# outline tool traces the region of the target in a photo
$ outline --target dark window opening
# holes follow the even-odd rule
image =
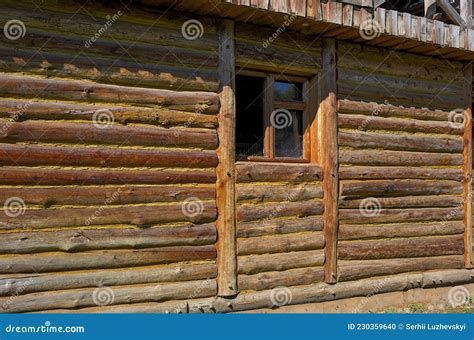
[[[236,109],[237,113],[236,128],[236,154],[238,157],[247,156],[263,156],[264,141],[263,134],[264,130],[263,115],[263,100],[264,78],[259,78],[244,76],[237,76],[236,79]]]
[[[263,76],[259,77],[249,76],[236,76],[236,153],[237,159],[254,160],[282,160],[307,161],[308,150],[304,150],[304,143],[308,120],[307,115],[310,110],[306,110],[306,100],[303,89],[305,80],[299,82],[275,80],[272,76]]]

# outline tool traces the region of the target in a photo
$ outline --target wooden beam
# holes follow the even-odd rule
[[[337,98],[336,53],[336,43],[334,39],[325,39],[323,42],[323,65],[321,79],[321,101],[319,111],[319,121],[318,128],[321,141],[320,146],[321,159],[323,170],[324,206],[324,232],[326,244],[325,249],[326,258],[325,271],[325,282],[334,284],[337,280],[337,246],[338,224],[338,147],[337,124]]]
[[[216,202],[218,213],[216,225],[218,234],[218,240],[216,244],[218,273],[217,279],[219,296],[234,296],[238,293],[237,280],[236,230],[235,185],[235,122],[236,118],[235,97],[235,77],[234,22],[230,20],[221,20],[218,28],[219,38],[219,70],[221,82],[219,122],[218,130],[219,146],[217,151],[219,163],[216,170],[217,178],[217,185]]]
[[[464,111],[464,150],[463,154],[464,158],[464,177],[463,181],[464,203],[464,224],[465,228],[464,235],[464,241],[465,247],[464,256],[465,268],[472,268],[472,198],[472,145],[472,83],[473,77],[472,73],[473,69],[472,64],[468,63],[464,68],[464,100],[465,104]]]
[[[436,1],[439,6],[448,16],[456,25],[461,26],[462,26],[463,22],[463,18],[461,16],[448,0],[436,0]]]

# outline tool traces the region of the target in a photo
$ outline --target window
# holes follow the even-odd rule
[[[289,80],[276,78],[270,75],[251,76],[245,75],[236,76],[236,107],[237,111],[236,124],[236,151],[237,159],[242,160],[277,161],[291,161],[302,162],[309,161],[309,148],[304,146],[309,142],[309,123],[311,119],[307,105],[307,97],[304,93],[308,85],[307,79],[293,78]]]

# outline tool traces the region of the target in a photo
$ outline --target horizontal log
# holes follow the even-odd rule
[[[238,279],[239,289],[244,290],[253,290],[257,291],[266,289],[270,289],[278,287],[283,287],[305,285],[311,284],[324,281],[324,269],[320,266],[315,268],[300,268],[287,270],[285,271],[260,273],[252,275],[239,275]]]
[[[413,180],[367,180],[365,181],[350,182],[348,181],[342,181],[340,185],[340,196],[345,198],[373,196],[375,197],[386,196],[405,196],[428,195],[454,195],[462,193],[462,183],[454,181]]]
[[[453,286],[471,283],[474,270],[454,269],[452,270],[443,270],[434,272],[399,274],[386,277],[365,279],[356,281],[346,282],[341,282],[336,285],[323,283],[319,283],[303,286],[289,287],[287,294],[291,295],[291,300],[287,303],[292,305],[308,303],[313,303],[358,297],[365,297],[374,295],[374,287],[377,288],[376,294],[380,294],[399,291],[404,291],[425,286],[434,287]],[[189,313],[195,313],[212,312],[216,313],[235,312],[265,308],[275,308],[275,301],[270,297],[277,292],[274,290],[266,290],[257,292],[243,292],[233,299],[223,298],[212,298],[194,300],[189,302]]]
[[[463,149],[463,140],[461,137],[457,138],[449,137],[433,137],[408,134],[394,134],[367,132],[352,130],[354,131],[347,131],[339,131],[338,135],[339,145],[360,149],[380,149],[391,150],[410,151],[450,153],[462,153]]]
[[[101,83],[129,86],[140,84],[140,87],[184,90],[191,91],[218,91],[218,77],[216,56],[210,51],[203,51],[155,45],[143,45],[136,42],[120,42],[120,46],[116,43],[101,39],[97,41],[87,49],[83,49],[84,41],[70,36],[66,38],[38,32],[27,31],[20,44],[0,44],[0,70],[7,72],[23,72],[43,76],[63,78],[77,78],[95,81],[99,78]],[[34,45],[41,46],[41,50],[26,47]],[[82,50],[80,54],[76,53],[78,47]],[[124,55],[124,48],[129,52]],[[75,51],[67,55],[67,51]]]
[[[399,258],[422,257],[449,255],[461,255],[464,251],[463,235],[424,237],[404,239],[377,240],[369,241],[343,241],[338,243],[338,258],[341,260],[365,260],[376,259]]]
[[[65,103],[48,101],[44,101],[20,99],[10,99],[0,98],[0,117],[4,118],[15,119],[16,121],[25,120],[51,120],[55,121],[64,120],[80,120],[90,122],[101,113],[105,113],[112,117],[115,122],[123,124],[133,123],[136,124],[147,124],[168,127],[179,126],[177,127],[217,128],[217,116],[208,114],[207,115],[206,106],[196,106],[192,112],[187,112],[172,110],[162,107],[153,108],[110,105],[96,105],[81,103]]]
[[[377,117],[375,112],[363,112],[371,116],[360,114],[338,114],[338,126],[341,128],[346,128],[357,129],[357,133],[361,131],[378,130],[397,131],[403,131],[415,133],[427,133],[431,134],[435,133],[442,134],[447,134],[462,135],[464,130],[462,124],[452,124],[448,121],[430,121],[407,118],[383,117]]]
[[[185,299],[192,295],[196,297],[205,297],[217,294],[217,286],[214,279],[204,280],[175,283],[149,284],[145,285],[129,286],[102,287],[48,292],[34,293],[15,297],[14,303],[8,303],[8,298],[0,298],[0,304],[2,311],[12,313],[38,311],[52,309],[69,309],[100,305],[102,302],[106,305],[115,304],[146,302],[152,301],[157,302],[169,300]]]
[[[348,179],[424,179],[430,179],[462,180],[463,176],[462,168],[430,168],[426,167],[422,168],[416,167],[387,167],[353,166],[341,166],[339,169],[339,177],[341,180]]]
[[[290,201],[301,201],[314,199],[323,197],[323,193],[322,184],[312,184],[290,185],[266,185],[244,184],[240,184],[236,186],[237,192],[237,203],[260,203]]]
[[[47,187],[4,187],[0,192],[0,205],[4,205],[5,201],[12,197],[21,197],[27,206],[35,205],[39,205],[46,208],[58,205],[101,205],[107,203],[107,206],[116,205],[170,202],[179,202],[191,197],[197,197],[202,200],[211,200],[215,199],[215,185],[209,186],[135,186],[125,184],[120,186],[103,186]],[[39,179],[38,183],[43,182]]]
[[[390,151],[368,150],[343,150],[345,149],[339,151],[339,160],[341,164],[361,165],[380,166],[398,166],[402,165],[409,166],[434,166],[457,165],[463,165],[463,159],[462,154],[432,153],[416,152]]]
[[[391,259],[375,260],[353,261],[339,261],[339,281],[353,281],[376,276],[397,274],[407,272],[417,272],[438,269],[459,269],[463,268],[463,255],[453,255],[451,256],[441,256],[425,258],[413,258]]]
[[[127,146],[147,146],[181,148],[197,148],[215,150],[217,146],[217,135],[215,130],[179,129],[169,129],[154,127],[134,126],[106,125],[102,128],[86,123],[53,122],[49,121],[34,121],[12,122],[10,120],[0,119],[0,125],[3,133],[0,134],[0,142],[5,143],[29,141],[49,143],[99,144]]]
[[[196,110],[196,106],[205,105],[207,112],[217,113],[219,101],[217,94],[208,92],[192,92],[130,87],[124,86],[100,84],[83,81],[51,79],[39,78],[9,74],[0,74],[0,83],[2,83],[0,90],[0,95],[7,97],[29,97],[65,100],[74,100],[90,102],[96,101],[103,102],[128,103],[146,105],[158,105],[172,109],[192,112]]]
[[[372,113],[380,117],[394,117],[411,118],[421,120],[440,121],[449,122],[450,113],[445,111],[411,108],[407,108],[398,106],[381,104],[346,100],[338,100],[338,110],[343,113],[360,114],[368,114]]]
[[[215,183],[216,177],[214,169],[158,169],[137,170],[133,169],[125,170],[101,169],[94,170],[86,169],[57,169],[35,168],[7,167],[3,166],[0,170],[0,184],[13,185],[83,185],[132,184],[168,184],[173,183],[177,184],[192,183]]]
[[[340,221],[347,221],[352,224],[363,224],[386,223],[433,221],[439,221],[440,224],[447,221],[462,220],[464,214],[462,205],[456,207],[446,208],[391,209],[377,208],[374,204],[373,209],[369,210],[370,206],[366,209],[342,209],[339,211]]]
[[[39,228],[62,227],[125,224],[143,226],[176,222],[182,222],[189,221],[195,223],[200,223],[213,222],[217,216],[215,201],[201,201],[197,199],[192,199],[179,204],[141,205],[127,206],[109,206],[105,204],[99,207],[75,208],[27,209],[19,212],[15,210],[10,216],[4,216],[1,221],[0,226],[0,230],[8,230],[20,228]]]
[[[267,223],[263,222],[259,222],[237,223],[237,237],[243,238],[248,237],[263,236],[277,234],[285,234],[309,231],[321,231],[323,227],[322,215],[318,217],[293,218],[289,219],[273,219]]]
[[[322,215],[324,208],[322,201],[313,201],[291,202],[287,201],[285,202],[265,204],[245,205],[241,205],[237,207],[237,221],[242,222],[246,222],[258,220],[263,220],[267,223],[271,223],[271,220],[274,218],[290,216],[305,217],[313,215]]]
[[[215,259],[216,255],[215,247],[207,245],[205,246],[185,246],[141,249],[125,250],[106,250],[83,252],[76,253],[73,255],[67,253],[59,252],[41,253],[34,256],[30,254],[24,255],[0,255],[0,273],[6,274],[25,273],[42,273],[60,271],[82,270],[86,269],[99,269],[131,267],[187,261],[198,261]]]
[[[266,254],[267,253],[284,253],[294,251],[319,250],[323,248],[325,244],[324,237],[322,232],[307,232],[305,233],[283,235],[279,235],[238,239],[237,246],[238,255]]]
[[[322,181],[322,172],[319,166],[311,164],[297,164],[267,163],[245,162],[237,162],[236,166],[237,178],[237,182],[245,183],[254,182],[279,182],[296,183],[318,181]]]
[[[318,250],[314,251],[306,251],[285,253],[241,256],[238,259],[239,266],[238,270],[239,274],[243,274],[250,275],[262,272],[277,271],[282,271],[297,268],[320,266],[324,265],[325,257],[324,250]]]
[[[435,196],[413,196],[391,197],[381,197],[375,198],[382,209],[402,208],[424,208],[447,207],[456,207],[463,203],[463,196],[434,195]],[[339,208],[350,209],[359,208],[367,203],[366,199],[359,199],[343,198],[339,200]]]
[[[400,223],[388,225],[387,224],[377,225],[361,225],[341,224],[339,227],[339,240],[353,240],[372,239],[391,238],[414,237],[441,235],[463,234],[464,229],[462,221],[448,221],[450,222],[438,223]]]
[[[0,144],[0,165],[40,166],[42,165],[65,166],[73,166],[122,167],[212,167],[217,166],[217,156],[215,151],[176,150],[166,149],[132,149],[93,147],[58,147],[30,145]]]
[[[21,274],[9,274],[0,276],[0,296],[7,296],[24,294],[43,291],[54,291],[79,288],[107,286],[128,285],[147,283],[172,282],[196,280],[211,278],[215,278],[217,274],[217,269],[215,263],[200,263],[184,264],[174,264],[142,267],[71,271],[64,272]]]
[[[115,229],[81,229],[54,231],[3,233],[0,238],[0,253],[33,253],[55,251],[75,252],[81,251],[107,249],[140,248],[176,246],[193,246],[214,244],[217,238],[215,226],[212,224],[180,227],[159,227],[144,229],[125,229],[121,228]]]

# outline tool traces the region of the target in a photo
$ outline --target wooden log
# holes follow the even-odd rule
[[[347,100],[338,100],[338,110],[344,113],[357,114],[361,114],[374,113],[378,116],[383,117],[396,117],[409,118],[423,120],[441,121],[448,122],[449,120],[450,113],[445,111],[411,108],[407,108],[391,105],[372,103],[362,102]]]
[[[130,146],[145,146],[181,148],[197,148],[215,150],[217,145],[217,136],[215,130],[179,129],[168,129],[153,127],[108,125],[103,128],[98,128],[92,124],[60,122],[38,121],[10,122],[12,120],[0,119],[0,125],[1,129],[0,138],[0,142],[5,143],[12,143],[28,141],[51,143],[92,144]]]
[[[359,150],[345,150],[343,149],[339,151],[339,157],[340,163],[355,165],[388,166],[398,166],[402,165],[409,166],[435,166],[458,165],[463,165],[463,159],[462,154],[434,153],[416,152],[390,151],[368,150],[361,151]]]
[[[323,266],[325,261],[324,250],[318,250],[314,251],[308,251],[285,253],[242,256],[238,257],[239,265],[239,274],[243,274],[250,275],[262,272],[278,271],[282,271],[290,269],[299,268],[319,266]]]
[[[362,209],[340,209],[340,221],[350,221],[351,224],[363,224],[386,223],[409,222],[434,221],[440,221],[441,224],[447,221],[462,220],[464,216],[462,206],[458,205],[457,207],[447,208],[434,208],[412,209],[384,209],[381,206],[376,212],[370,211],[366,212]]]
[[[323,220],[321,215],[316,217],[312,217],[283,219],[273,219],[267,223],[258,222],[238,223],[237,226],[237,237],[241,238],[270,235],[295,233],[309,231],[322,231],[323,225]]]
[[[323,283],[318,283],[305,286],[293,287],[289,288],[289,292],[283,292],[291,296],[290,305],[321,302],[356,297],[365,297],[389,292],[404,291],[425,286],[436,287],[450,286],[460,285],[472,282],[472,271],[455,269],[453,270],[445,270],[436,272],[400,274],[381,278],[372,278],[349,282],[341,282],[336,285],[331,285]],[[234,312],[264,308],[276,308],[275,303],[271,296],[276,292],[271,290],[266,290],[258,292],[245,292],[233,299],[198,299],[189,302],[189,313],[215,312],[219,313],[228,312]]]
[[[174,183],[178,184],[191,183],[215,183],[216,177],[214,169],[194,169],[190,172],[189,169],[175,169],[123,170],[99,169],[95,170],[85,169],[58,169],[7,167],[3,166],[0,172],[0,183],[10,185],[87,185],[126,184],[167,184]]]
[[[259,273],[252,275],[239,275],[239,286],[241,290],[252,290],[256,291],[278,287],[285,287],[299,285],[306,285],[324,281],[324,270],[321,266],[315,268],[303,268],[291,269],[284,271]]]
[[[463,135],[463,127],[459,124],[453,124],[449,122],[420,120],[403,118],[387,117],[378,117],[374,115],[348,114],[338,114],[338,124],[340,128],[349,128],[356,129],[358,134],[361,131],[376,130],[399,131],[403,131],[415,133],[433,133],[446,134]]]
[[[237,246],[238,255],[266,254],[267,253],[281,253],[295,251],[316,250],[323,249],[325,245],[325,241],[322,232],[308,232],[306,233],[284,235],[279,235],[238,239]]]
[[[339,269],[340,273],[339,278],[340,281],[353,281],[376,276],[397,274],[407,272],[416,272],[439,269],[461,269],[463,266],[463,261],[462,256],[456,255],[452,255],[450,256],[441,256],[425,258],[415,258],[372,260],[354,261],[347,261],[341,260]]]
[[[240,222],[246,222],[259,220],[263,220],[267,223],[271,223],[271,219],[290,216],[303,217],[322,214],[324,210],[323,201],[313,201],[291,202],[287,201],[285,202],[267,204],[245,205],[241,205],[237,207],[237,220]]]
[[[117,205],[146,203],[179,202],[191,197],[198,197],[202,200],[213,200],[215,197],[215,186],[141,186],[124,185],[120,186],[105,186],[57,187],[17,187],[3,188],[0,192],[0,203],[2,206],[9,197],[21,197],[27,206],[40,205],[46,208],[58,205],[101,205],[107,202],[107,205]],[[41,179],[37,182],[41,183]]]
[[[0,255],[0,272],[4,274],[25,273],[40,273],[89,269],[99,269],[133,267],[139,266],[187,261],[195,261],[215,259],[216,255],[215,247],[207,245],[205,246],[185,246],[141,249],[133,250],[104,250],[74,253],[74,255],[60,252],[42,253],[31,257],[31,254],[23,255]]]
[[[214,279],[204,280],[175,283],[149,284],[133,286],[122,286],[90,288],[74,290],[69,290],[50,292],[45,292],[16,296],[14,303],[8,303],[8,298],[0,298],[0,305],[3,311],[12,313],[38,311],[52,309],[71,309],[92,306],[96,306],[102,303],[106,305],[143,302],[148,302],[152,301],[157,302],[169,300],[185,299],[192,295],[196,297],[205,297],[214,295],[217,291],[216,283]]]
[[[109,206],[105,204],[99,207],[75,208],[41,209],[28,209],[20,211],[19,215],[4,216],[0,225],[0,230],[10,230],[20,228],[32,228],[36,229],[56,227],[88,226],[99,225],[124,224],[143,226],[155,224],[190,221],[194,223],[200,223],[213,222],[216,217],[216,207],[214,201],[201,201],[198,199],[192,199],[178,204],[174,204],[119,206]]]
[[[382,149],[389,150],[412,151],[429,152],[452,153],[461,153],[463,149],[463,144],[462,139],[458,138],[438,137],[431,137],[406,134],[400,134],[394,135],[392,134],[357,131],[339,131],[339,145],[360,149]]]
[[[217,156],[215,151],[205,151],[183,150],[161,149],[157,150],[139,149],[106,148],[100,147],[58,147],[31,145],[0,144],[0,165],[38,166],[42,165],[65,166],[78,166],[117,167],[204,167],[213,167],[217,165]]]
[[[207,112],[217,112],[219,100],[217,94],[206,92],[182,92],[166,90],[109,85],[73,80],[44,79],[10,74],[0,74],[0,81],[3,85],[0,89],[0,95],[7,97],[38,97],[48,99],[108,102],[137,104],[146,105],[158,105],[172,109],[192,112],[201,105],[205,105]]]
[[[412,237],[416,237],[436,235],[447,235],[462,234],[464,229],[462,221],[449,221],[442,224],[438,223],[402,223],[392,224],[370,225],[361,225],[341,224],[339,234],[339,240],[351,240],[374,239]]]
[[[280,202],[290,199],[292,201],[301,201],[319,198],[323,198],[323,190],[321,184],[282,185],[266,185],[244,184],[239,184],[237,187],[237,203],[257,203]]]
[[[354,166],[341,166],[339,170],[340,179],[368,179],[372,180],[377,179],[428,179],[462,180],[463,176],[462,168],[432,168],[426,167],[422,168],[416,167],[386,167]]]
[[[278,182],[297,183],[306,182],[321,181],[322,177],[321,167],[313,164],[296,164],[268,163],[246,162],[239,162],[236,164],[237,180],[238,183],[261,182]]]
[[[219,138],[219,146],[217,151],[218,161],[216,172],[217,176],[216,189],[216,203],[218,211],[216,226],[218,234],[218,239],[216,244],[218,273],[217,283],[219,296],[232,296],[238,293],[237,276],[236,233],[236,200],[235,185],[236,181],[235,160],[236,139],[235,134],[236,117],[235,94],[235,57],[234,22],[230,20],[220,21],[218,28],[219,52],[219,71],[221,83],[220,99],[219,126],[217,130]]]
[[[459,207],[463,202],[462,196],[456,196],[437,195],[433,196],[413,196],[391,197],[387,197],[375,198],[383,209],[399,208],[424,208],[447,207]],[[339,207],[349,209],[359,208],[365,204],[364,199],[341,198],[339,202]]]
[[[338,193],[339,179],[338,170],[339,166],[338,151],[337,103],[337,68],[336,43],[334,39],[323,40],[323,73],[321,81],[322,91],[318,125],[319,133],[322,143],[320,153],[323,171],[324,205],[324,237],[326,241],[325,254],[326,259],[325,270],[325,282],[334,284],[337,280],[337,238],[339,218],[338,215]]]
[[[214,224],[206,224],[191,227],[187,226],[183,227],[159,227],[144,229],[113,229],[109,228],[105,229],[81,229],[54,231],[3,233],[0,239],[0,253],[8,253],[12,254],[19,253],[33,253],[53,251],[59,251],[72,252],[94,250],[109,249],[166,247],[169,246],[193,246],[214,244],[217,238]]]
[[[193,112],[176,111],[161,107],[152,108],[110,105],[97,105],[78,103],[66,103],[46,101],[15,99],[8,99],[0,98],[0,117],[5,118],[13,119],[17,121],[29,119],[53,120],[80,120],[90,122],[94,120],[94,115],[103,112],[108,113],[117,123],[126,124],[131,123],[156,125],[166,127],[179,126],[177,127],[217,128],[217,116],[208,114],[205,106],[197,106]]]
[[[340,187],[340,196],[345,198],[354,197],[363,197],[372,196],[376,197],[385,196],[400,196],[433,195],[441,195],[445,194],[450,195],[462,194],[462,187],[461,183],[454,181],[439,181],[417,180],[368,180],[366,181],[358,181],[356,182],[342,181]]]
[[[196,280],[216,277],[217,271],[215,263],[200,263],[184,264],[175,264],[127,268],[121,268],[94,270],[85,270],[54,273],[10,274],[0,276],[0,296],[8,296],[43,291],[52,291],[90,287],[129,285],[147,283],[172,282]]]
[[[364,241],[344,241],[339,243],[338,248],[338,258],[341,260],[365,260],[376,259],[399,258],[422,257],[449,255],[462,255],[464,251],[463,235],[454,235],[452,236],[422,237],[417,238]]]

